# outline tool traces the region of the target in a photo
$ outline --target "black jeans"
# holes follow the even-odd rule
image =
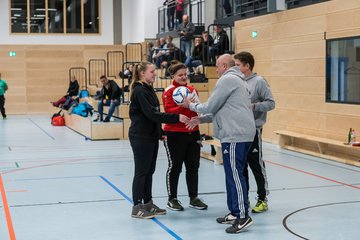
[[[6,118],[5,109],[4,104],[5,106],[5,99],[4,95],[0,95],[0,110],[3,117],[4,118]]]
[[[141,203],[148,203],[152,198],[152,177],[156,167],[156,162],[158,151],[158,147],[159,145],[158,140],[154,141],[146,140],[139,138],[129,137],[134,156],[135,170],[132,188],[134,205]]]
[[[200,135],[199,130],[191,133],[187,132],[167,132],[167,140],[164,142],[167,153],[168,159],[168,168],[166,178],[167,188],[169,199],[177,198],[177,190],[178,186],[179,176],[182,170],[183,163],[185,164],[186,172],[186,181],[188,190],[188,194],[190,198],[197,197],[198,193],[198,171],[200,164],[200,145],[198,142],[200,139]]]

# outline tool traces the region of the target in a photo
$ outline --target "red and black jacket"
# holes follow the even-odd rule
[[[193,91],[196,91],[194,87],[187,85],[179,85],[177,82],[173,81],[171,85],[166,88],[162,96],[163,101],[164,109],[166,113],[178,114],[182,114],[185,115],[190,118],[197,116],[197,113],[192,111],[188,108],[184,108],[176,104],[173,99],[173,92],[177,87],[182,86],[187,87],[190,91],[190,93],[193,93]],[[192,132],[197,131],[199,130],[198,126],[191,130],[187,129],[184,123],[180,122],[173,124],[165,124],[164,129],[165,132]]]

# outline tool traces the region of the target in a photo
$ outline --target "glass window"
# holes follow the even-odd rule
[[[84,0],[84,33],[99,33],[99,11],[98,0]]]
[[[45,33],[46,31],[46,22],[45,24],[46,19],[45,10],[46,5],[45,4],[45,0],[30,0],[30,33]]]
[[[10,12],[11,32],[14,33],[99,33],[99,0],[10,0]]]
[[[48,0],[48,32],[51,33],[64,33],[64,16],[63,18],[64,12],[64,1],[62,0]]]
[[[343,39],[327,40],[326,78],[327,80],[326,89],[326,101],[330,102],[349,103],[353,103],[360,104],[360,36],[359,37],[347,38]]]
[[[67,33],[81,33],[81,0],[66,0],[66,25]]]
[[[11,1],[11,32],[14,33],[27,33],[28,30],[27,25],[27,0],[15,0]]]

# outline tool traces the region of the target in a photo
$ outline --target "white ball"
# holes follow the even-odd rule
[[[183,103],[185,97],[189,98],[190,96],[190,91],[187,87],[183,86],[179,86],[181,87],[177,87],[173,92],[173,99],[176,104],[180,104]]]

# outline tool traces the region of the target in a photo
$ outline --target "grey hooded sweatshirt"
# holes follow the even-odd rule
[[[256,73],[252,73],[249,77],[246,78],[243,76],[248,85],[250,89],[250,93],[251,101],[254,105],[254,109],[253,111],[255,120],[256,128],[262,128],[266,121],[267,112],[275,108],[275,101],[271,92],[270,87],[266,80],[262,77],[257,75]]]
[[[256,129],[253,114],[250,108],[250,93],[246,82],[241,78],[241,74],[238,67],[232,67],[224,73],[217,82],[214,89],[207,102],[203,103],[190,103],[190,110],[200,113],[207,114],[200,118],[202,122],[213,122],[215,137],[219,139],[222,143],[227,142],[252,142],[254,138]]]

